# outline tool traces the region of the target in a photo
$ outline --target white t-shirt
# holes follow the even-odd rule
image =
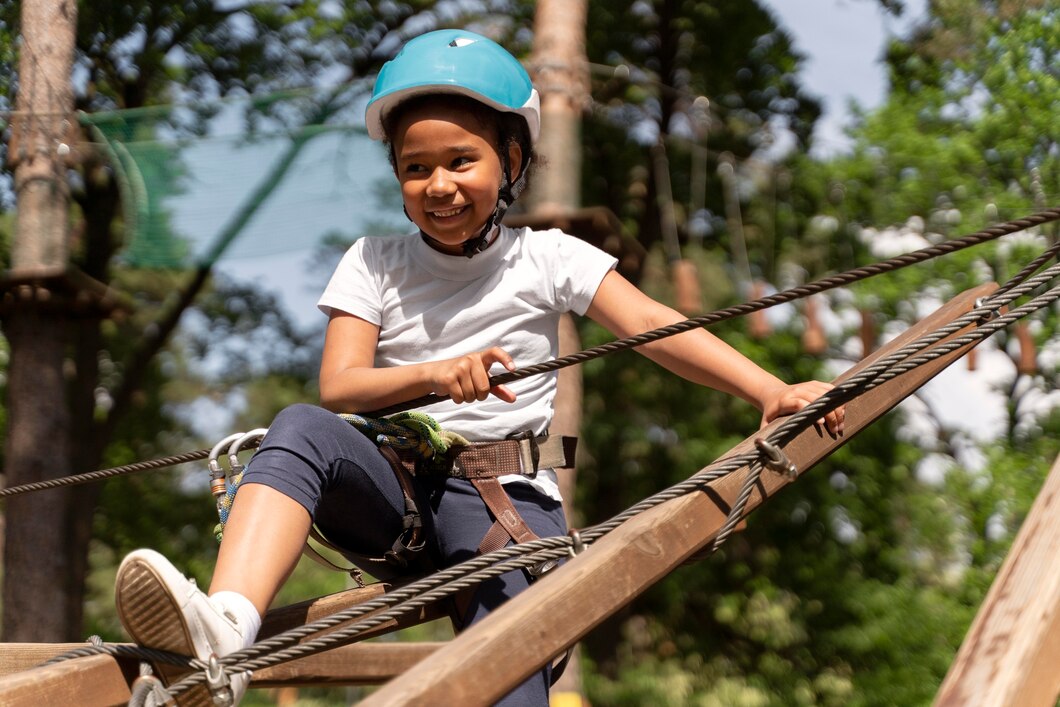
[[[559,314],[570,311],[584,315],[605,275],[616,266],[616,259],[593,246],[558,230],[539,231],[502,227],[494,244],[472,258],[443,254],[429,247],[418,234],[392,237],[363,237],[346,252],[317,305],[327,315],[333,309],[352,314],[380,327],[374,366],[387,367],[450,358],[495,346],[504,348],[520,368],[557,357]],[[486,400],[460,405],[447,401],[421,408],[446,428],[475,441],[503,439],[511,433],[530,430],[537,436],[546,432],[552,419],[557,371],[521,379],[508,385],[518,395],[515,403],[508,404],[491,395]],[[553,470],[545,470],[530,482],[551,498],[560,499]],[[501,477],[502,483],[526,479],[516,475]],[[505,372],[498,363],[490,374]]]

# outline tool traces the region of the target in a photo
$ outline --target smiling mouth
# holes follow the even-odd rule
[[[463,211],[468,207],[464,206],[463,206],[442,210],[436,210],[431,212],[431,215],[438,218],[446,218],[454,216]]]

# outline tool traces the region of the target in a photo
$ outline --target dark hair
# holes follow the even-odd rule
[[[514,143],[520,146],[523,157],[520,174],[531,171],[538,163],[538,157],[534,152],[526,120],[518,114],[499,111],[470,97],[458,94],[440,93],[430,93],[414,96],[392,108],[382,119],[385,135],[384,141],[391,166],[396,169],[396,156],[392,140],[396,127],[404,115],[426,104],[441,105],[453,108],[472,117],[482,128],[492,130],[496,140],[494,147],[503,164],[507,163],[508,147]]]

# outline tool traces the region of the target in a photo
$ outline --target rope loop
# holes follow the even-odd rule
[[[795,480],[798,475],[798,470],[782,450],[777,446],[763,438],[755,438],[754,444],[761,454],[764,467],[776,473],[784,475],[790,480]]]

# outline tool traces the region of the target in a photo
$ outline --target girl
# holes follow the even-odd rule
[[[559,314],[569,311],[586,314],[621,338],[682,320],[681,314],[647,297],[616,272],[614,258],[560,231],[514,230],[499,224],[505,211],[524,187],[540,125],[538,95],[520,64],[496,43],[470,32],[444,29],[413,39],[381,71],[365,116],[369,135],[386,143],[408,215],[420,234],[401,238],[361,238],[348,250],[318,304],[329,318],[320,375],[321,408],[299,404],[280,413],[248,467],[227,524],[208,597],[155,552],[141,549],[126,557],[119,570],[115,595],[124,627],[139,644],[205,658],[230,653],[253,643],[264,612],[295,565],[312,525],[375,576],[395,578],[419,566],[446,567],[515,540],[567,532],[553,466],[569,466],[569,455],[547,438],[557,375],[530,377],[505,386],[489,386],[490,368],[510,369],[555,357]],[[831,387],[818,381],[788,386],[702,329],[644,346],[643,353],[691,381],[737,395],[762,409],[764,422],[798,411]],[[476,443],[457,457],[456,467],[468,478],[424,473],[409,477],[391,449],[379,446],[332,412],[376,410],[432,393],[450,398],[425,409],[445,429]],[[454,622],[458,630],[472,624],[528,585],[533,576],[519,570],[482,584],[471,597],[455,602]],[[547,705],[550,670],[546,668],[509,693],[503,705]],[[843,414],[839,409],[825,418],[832,433],[842,432]],[[231,695],[238,702],[249,676],[232,676]],[[531,463],[528,449],[543,457]]]

